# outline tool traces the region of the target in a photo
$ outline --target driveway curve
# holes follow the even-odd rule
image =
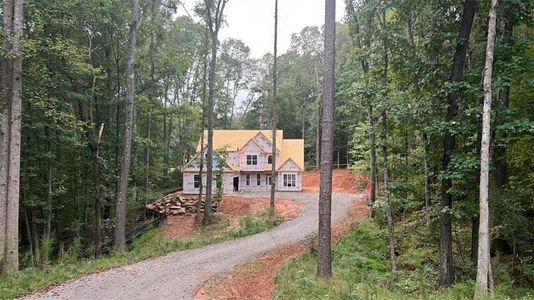
[[[213,277],[252,260],[280,247],[297,243],[304,240],[308,236],[316,232],[318,219],[318,193],[278,193],[278,198],[291,199],[304,203],[302,211],[295,219],[288,221],[269,231],[239,239],[185,251],[175,252],[162,257],[156,258],[90,275],[68,282],[56,287],[44,294],[28,296],[24,299],[175,299],[194,299],[194,291],[196,287]],[[332,203],[332,224],[339,222],[346,214],[352,200],[364,199],[364,195],[335,194]],[[268,194],[244,194],[245,197],[264,197]]]

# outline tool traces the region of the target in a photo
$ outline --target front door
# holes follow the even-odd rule
[[[241,178],[237,177],[235,177],[233,178],[233,182],[234,192],[240,191],[239,190],[239,179]]]

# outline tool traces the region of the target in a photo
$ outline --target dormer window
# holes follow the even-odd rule
[[[273,157],[274,156],[270,155],[268,157],[268,162],[266,163],[271,164],[273,163]]]
[[[246,158],[246,164],[249,165],[257,165],[258,163],[258,156],[256,155],[247,155]]]

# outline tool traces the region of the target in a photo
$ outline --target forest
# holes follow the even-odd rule
[[[368,203],[373,224],[387,231],[387,259],[391,259],[391,272],[411,268],[407,262],[395,264],[395,252],[411,249],[406,244],[433,250],[421,254],[428,262],[433,286],[445,288],[475,280],[478,260],[481,182],[483,145],[484,73],[487,69],[487,42],[492,4],[488,1],[464,0],[345,0],[345,17],[335,24],[335,53],[334,64],[332,145],[324,144],[326,84],[325,53],[326,27],[309,26],[293,34],[288,52],[253,57],[249,46],[234,37],[218,41],[218,30],[225,27],[224,5],[233,5],[231,0],[199,0],[194,10],[178,16],[177,9],[186,7],[179,0],[1,0],[3,24],[0,34],[1,86],[0,223],[0,281],[14,274],[65,263],[64,256],[74,257],[74,262],[94,259],[127,249],[125,235],[146,220],[145,205],[181,187],[181,168],[193,158],[203,129],[272,129],[274,119],[287,138],[304,138],[307,170],[320,170],[323,154],[331,150],[330,167],[347,168],[368,178],[370,189]],[[494,44],[489,154],[489,249],[495,286],[510,290],[531,289],[534,283],[534,87],[533,2],[528,0],[500,0],[496,9],[496,32]]]

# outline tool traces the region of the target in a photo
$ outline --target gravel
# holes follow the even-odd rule
[[[179,299],[194,299],[195,289],[218,274],[229,271],[236,266],[244,264],[273,250],[305,240],[308,236],[316,232],[318,219],[318,193],[277,193],[278,198],[293,199],[303,203],[303,209],[298,218],[285,222],[272,230],[255,235],[191,250],[172,253],[164,256],[90,275],[68,282],[54,288],[45,294],[28,296],[24,299],[160,299],[166,298]],[[351,200],[356,199],[363,199],[364,195],[333,194],[332,213],[332,220],[334,224],[344,217]],[[241,194],[246,197],[267,197],[267,193]]]

